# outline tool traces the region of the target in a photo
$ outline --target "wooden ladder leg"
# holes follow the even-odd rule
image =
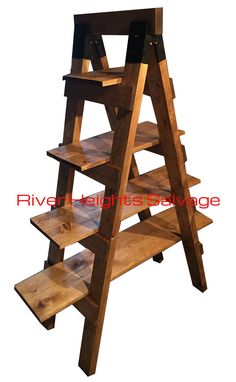
[[[105,70],[109,69],[109,66],[102,36],[100,35],[90,36],[90,46],[91,62],[94,70]],[[106,111],[110,125],[112,130],[115,130],[117,121],[117,108],[110,106],[105,106]],[[138,167],[133,153],[132,158],[129,176],[129,179],[140,176],[139,175]],[[150,217],[151,215],[150,209],[146,207],[146,209],[138,213],[139,220],[142,221]]]
[[[91,52],[91,59],[92,65],[94,70],[99,70],[103,69],[104,70],[109,69],[109,66],[104,45],[102,35],[97,35],[92,37],[90,42]],[[117,117],[117,111],[115,107],[105,106],[105,107],[110,124],[112,130],[116,129]],[[131,166],[130,167],[129,180],[139,176],[139,173],[137,163],[134,154],[132,154]],[[150,208],[146,208],[146,209],[138,213],[139,220],[142,221],[152,216],[151,215]],[[156,262],[161,263],[164,259],[163,254],[161,253],[154,256],[153,259]]]
[[[79,141],[84,107],[84,101],[68,97],[67,102],[64,128],[63,145]],[[77,24],[75,27],[74,32],[73,49],[71,73],[79,73],[88,72],[90,61],[87,55],[87,42],[86,38],[87,32],[83,25],[82,28]],[[59,166],[58,180],[56,193],[56,197],[62,199],[59,207],[71,203],[71,197],[73,189],[74,175],[74,170],[61,163]],[[49,245],[48,257],[44,264],[44,268],[51,266],[63,260],[64,256],[64,250],[62,250],[51,241]],[[50,319],[42,323],[47,330],[54,328],[55,324],[55,316],[52,316]]]
[[[139,176],[139,173],[136,161],[135,162],[134,153],[132,156],[131,168],[130,169],[129,179]],[[139,220],[142,221],[150,217],[151,217],[151,215],[150,208],[148,208],[144,210],[140,212],[139,211],[138,217],[139,215]],[[153,261],[159,263],[161,263],[164,259],[163,253],[159,253],[154,256],[153,257]]]
[[[181,146],[180,139],[177,133],[177,125],[171,87],[166,60],[162,35],[157,35],[153,43],[151,60],[149,65],[148,78],[148,84],[151,97],[158,124],[160,139],[173,195],[181,201],[189,200],[190,194],[187,183],[187,179],[183,153]],[[185,202],[182,206],[178,203],[175,205],[184,248],[189,269],[193,285],[203,293],[207,288],[199,241],[196,228],[193,209],[190,204]]]
[[[109,66],[102,36],[100,35],[96,35],[94,36],[90,36],[90,43],[89,45],[91,50],[90,55],[91,53],[91,62],[94,70],[99,70],[103,69],[104,70],[109,69]],[[114,130],[116,126],[117,120],[117,111],[115,107],[105,106],[106,111],[109,121],[112,130]],[[131,179],[139,176],[139,173],[137,163],[134,154],[132,154],[132,158],[129,176],[129,179]],[[146,208],[146,209],[138,213],[139,218],[140,222],[150,217],[151,217],[151,213],[150,208]],[[153,261],[160,263],[164,260],[163,254],[159,253],[153,257]],[[173,93],[173,84],[171,81],[172,95]]]
[[[101,241],[103,241],[104,247],[105,250],[101,254],[101,248],[95,255],[89,296],[98,307],[96,319],[92,321],[87,318],[85,320],[79,361],[79,365],[84,372],[88,375],[91,375],[95,373],[101,337],[106,306],[110,282],[115,248],[115,239],[111,239],[110,242],[105,240],[101,236]]]
[[[120,227],[122,208],[117,200],[111,208],[102,210],[101,220],[99,230],[96,236],[107,242],[106,252],[99,250],[95,251],[95,258],[92,275],[90,291],[90,296],[98,306],[97,323],[92,323],[85,319],[83,336],[79,361],[79,365],[84,371],[88,375],[95,373],[100,342],[105,311],[111,276],[112,268],[116,245],[116,237]],[[114,134],[110,164],[120,170],[120,174],[117,189],[113,190],[106,187],[105,192],[105,196],[109,197],[113,194],[118,197],[125,195],[129,174],[135,137],[143,92],[147,73],[147,64],[140,63],[130,63],[126,58],[126,63],[123,84],[134,85],[134,105],[132,111],[121,109],[118,111],[116,128]],[[136,33],[131,29],[129,40],[133,37],[131,33]],[[129,43],[128,45],[127,57],[129,57]],[[144,46],[141,45],[140,49],[143,50]]]

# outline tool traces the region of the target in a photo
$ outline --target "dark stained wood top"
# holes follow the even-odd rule
[[[75,15],[74,18],[76,24],[81,23],[89,25],[89,29],[90,33],[94,34],[111,35],[127,35],[129,32],[129,26],[130,22],[139,21],[148,21],[148,27],[147,32],[150,34],[162,34],[163,14],[163,8],[152,8],[150,9],[145,9],[131,10],[111,12],[107,12]]]

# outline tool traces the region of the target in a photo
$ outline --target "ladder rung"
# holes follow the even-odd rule
[[[62,249],[69,245],[73,244],[97,232],[100,220],[101,210],[100,206],[93,206],[83,205],[79,200],[71,205],[64,206],[31,218],[31,223],[43,233],[47,237]],[[147,208],[147,203],[149,202],[146,198],[148,194],[156,194],[167,197],[171,195],[169,181],[165,165],[163,167],[153,170],[129,181],[126,194],[135,197],[137,196],[142,198],[142,205],[136,205],[132,204],[129,206],[124,205],[122,211],[122,220],[123,220]],[[189,187],[193,186],[199,183],[201,181],[193,176],[188,175],[188,183]],[[103,192],[95,194],[89,196],[95,198],[97,197],[102,198]]]
[[[88,295],[89,291],[89,286],[94,256],[89,250],[85,250],[80,253],[66,260],[38,273],[15,285],[16,290],[38,319],[42,322]],[[175,208],[171,208],[158,214],[119,233],[117,240],[117,248],[114,261],[112,273],[112,280],[113,280],[154,256],[157,253],[162,252],[181,240],[179,233],[179,228],[175,211]],[[196,211],[195,216],[196,225],[198,230],[212,223],[211,219]]]
[[[76,143],[61,146],[57,148],[48,151],[47,154],[51,157],[72,167],[79,171],[84,171],[98,166],[105,163],[109,162],[113,138],[113,131],[89,138]],[[159,135],[157,125],[151,122],[142,122],[138,126],[133,152],[137,152],[159,144]],[[179,135],[183,135],[185,131],[179,130]]]

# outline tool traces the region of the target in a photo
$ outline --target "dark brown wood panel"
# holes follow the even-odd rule
[[[76,24],[80,23],[84,23],[89,24],[89,29],[91,34],[112,35],[129,35],[129,26],[130,22],[148,20],[148,28],[147,32],[151,34],[162,34],[162,24],[163,8],[153,8],[151,9],[144,9],[132,10],[113,12],[108,12],[89,14],[82,14],[73,16]]]
[[[64,96],[71,98],[76,98],[93,102],[99,103],[110,106],[121,107],[127,110],[132,110],[134,98],[133,97],[133,86],[125,86],[121,84],[110,86],[103,87],[92,83],[89,79],[89,81],[72,78],[67,78],[65,86],[65,91]]]

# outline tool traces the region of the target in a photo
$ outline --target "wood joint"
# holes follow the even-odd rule
[[[106,56],[105,46],[104,45],[103,40],[101,35],[91,35],[89,38],[89,43],[90,49],[92,45],[95,49],[97,58],[101,58]]]
[[[170,77],[169,80],[170,80],[170,84],[172,93],[172,99],[175,99],[176,97],[174,85],[173,78]]]
[[[51,265],[48,260],[45,260],[44,263],[44,269],[46,269],[50,267]]]
[[[172,94],[172,99],[175,99],[176,97],[174,86],[173,80],[170,76],[169,81],[170,79],[170,83]],[[144,94],[148,96],[152,96],[151,95],[149,90],[148,81],[146,81],[144,90]]]
[[[164,156],[163,151],[160,143],[156,145],[145,149],[145,150],[156,154]]]
[[[150,46],[151,40],[151,36],[147,34],[147,21],[135,21],[130,23],[129,37],[127,51],[126,59],[126,63],[148,63],[149,59]]]
[[[164,260],[163,253],[162,252],[154,256],[153,257],[153,261],[159,263],[160,263]]]
[[[72,58],[75,59],[88,59],[90,58],[90,54],[88,48],[88,34],[87,36],[88,29],[88,25],[84,23],[79,23],[74,25],[74,34],[73,43]]]
[[[99,307],[92,299],[89,295],[83,299],[73,304],[76,309],[90,322],[96,325],[98,317]]]
[[[126,109],[131,111],[133,109],[134,99],[134,86],[120,84],[106,87],[98,86],[79,79],[73,78],[68,77],[70,76],[64,76],[63,79],[66,80],[65,91],[64,95],[69,98],[75,98],[103,104],[107,106],[114,106]]]
[[[54,328],[55,324],[55,316],[53,316],[48,319],[40,323],[45,327],[43,328],[46,328],[48,330],[50,330]]]
[[[165,52],[163,39],[162,35],[157,35],[153,37],[153,41],[152,44],[153,44],[155,48],[155,52],[157,60],[160,64],[160,62],[165,60],[166,58]]]
[[[104,256],[107,252],[107,250],[110,245],[110,241],[101,236],[99,233],[95,233],[95,234],[88,237],[84,239],[80,240],[80,244],[81,244],[86,248],[93,252],[93,253],[98,254]]]
[[[184,145],[181,145],[183,156],[184,162],[188,161],[187,160],[187,156],[186,152],[185,147]]]
[[[159,155],[164,156],[163,150],[161,145],[160,143],[156,145],[145,149],[145,150]],[[187,157],[186,153],[185,146],[181,144],[182,151],[184,160],[185,163],[187,161]]]
[[[200,241],[199,244],[201,255],[205,254],[204,253],[204,248],[202,243]]]
[[[88,176],[97,181],[113,189],[114,191],[117,187],[118,182],[120,175],[120,169],[116,167],[111,165],[110,163],[106,163],[96,167],[86,170],[82,172],[84,175]]]

